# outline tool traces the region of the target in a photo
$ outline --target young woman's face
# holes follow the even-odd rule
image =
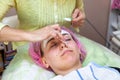
[[[46,64],[46,67],[50,67],[54,70],[63,70],[68,69],[72,67],[72,69],[75,65],[76,66],[80,64],[80,49],[79,51],[78,47],[75,42],[72,38],[70,34],[63,34],[64,40],[65,41],[61,41],[57,39],[53,38],[52,38],[47,42],[46,47],[43,47],[42,45],[43,56],[42,60],[44,61],[42,62]]]

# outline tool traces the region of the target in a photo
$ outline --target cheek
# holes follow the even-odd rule
[[[59,50],[55,49],[53,50],[45,51],[45,52],[44,56],[49,60],[55,59],[59,53]]]
[[[76,52],[79,52],[80,54],[80,51],[77,44],[75,42],[71,42],[67,45]]]
[[[70,41],[68,44],[69,47],[74,48],[78,48],[77,44],[73,41]]]
[[[45,59],[46,57],[46,61],[50,66],[50,67],[54,66],[56,64],[55,61],[58,62],[59,57],[58,54],[60,54],[56,51],[51,51],[44,55]]]

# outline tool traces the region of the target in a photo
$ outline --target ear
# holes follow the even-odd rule
[[[79,53],[79,57],[81,57],[82,53],[80,51]]]
[[[49,68],[49,64],[47,62],[45,57],[43,57],[42,60],[43,65],[47,68]]]

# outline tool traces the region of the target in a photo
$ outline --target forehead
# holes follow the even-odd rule
[[[64,30],[62,30],[61,32],[62,36],[64,34],[69,34],[70,36],[70,33]]]

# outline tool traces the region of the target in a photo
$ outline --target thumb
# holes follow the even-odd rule
[[[72,17],[73,19],[77,17],[79,12],[79,9],[75,9],[72,15]]]

